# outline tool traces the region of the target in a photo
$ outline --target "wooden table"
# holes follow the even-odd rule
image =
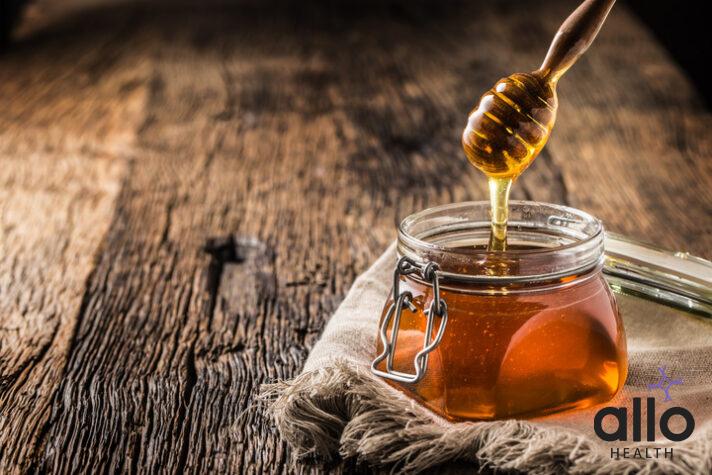
[[[292,4],[200,7],[140,4],[57,6],[57,2],[40,2],[29,14],[14,46],[0,58],[0,472],[46,471],[288,472],[289,452],[255,396],[261,383],[294,376],[355,277],[395,238],[395,224],[408,213],[436,204],[486,198],[484,178],[466,163],[458,141],[469,108],[496,79],[513,71],[535,69],[571,1],[543,1],[551,20],[518,1],[467,3],[450,7],[353,2],[350,6]],[[600,216],[611,230],[712,258],[712,119],[680,69],[624,5],[618,5],[590,53],[561,81],[559,121],[549,145],[514,188],[514,197],[569,204]]]

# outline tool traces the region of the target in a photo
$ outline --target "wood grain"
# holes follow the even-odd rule
[[[410,212],[437,204],[485,197],[485,181],[465,160],[458,141],[469,108],[499,77],[537,67],[554,32],[571,7],[566,1],[544,1],[547,16],[517,9],[518,2],[484,2],[444,7],[387,3],[335,7],[331,4],[262,6],[119,4],[61,10],[43,17],[40,3],[13,48],[0,59],[0,124],[0,472],[176,472],[289,473],[289,451],[254,398],[261,382],[294,376],[351,283],[395,236],[395,223]],[[683,74],[634,17],[618,5],[594,45],[560,83],[560,117],[549,145],[514,187],[514,197],[566,203],[599,215],[610,229],[712,258],[711,118]],[[351,464],[333,469],[364,469]]]

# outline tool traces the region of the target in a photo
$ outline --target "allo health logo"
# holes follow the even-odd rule
[[[674,442],[679,442],[685,440],[691,436],[695,427],[694,417],[688,409],[678,406],[668,407],[656,422],[656,397],[649,397],[645,399],[646,408],[645,421],[642,414],[643,399],[635,396],[632,400],[632,416],[629,420],[628,407],[605,407],[598,411],[594,418],[594,429],[597,436],[601,439],[608,442],[627,442],[632,435],[632,441],[639,442],[643,440],[643,434],[647,442],[654,442],[656,438],[656,428],[659,428],[661,434],[667,439]],[[674,454],[672,447],[612,447],[611,452],[611,458],[619,459],[624,458],[673,458]],[[664,396],[663,403],[672,401],[671,389],[684,383],[667,374],[665,367],[659,367],[660,378],[658,382],[649,384],[648,389]],[[671,422],[674,418],[678,419],[679,424],[674,424],[676,431],[671,428]],[[608,427],[604,429],[604,421],[608,421]],[[632,429],[629,433],[629,421]]]

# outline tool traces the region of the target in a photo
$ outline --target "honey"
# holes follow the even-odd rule
[[[395,271],[394,290],[385,304],[376,341],[377,355],[372,366],[373,372],[449,420],[486,420],[515,417],[533,417],[568,409],[583,408],[611,399],[624,383],[628,371],[625,334],[617,305],[602,273],[603,229],[600,221],[576,209],[542,203],[514,201],[510,203],[510,226],[507,251],[488,250],[490,235],[489,204],[485,202],[458,203],[429,209],[406,218],[399,227],[398,252],[400,259]]]
[[[486,420],[519,416],[540,415],[572,408],[584,408],[610,399],[623,384],[627,370],[624,333],[610,292],[600,273],[595,271],[583,276],[577,275],[545,283],[538,287],[488,294],[487,289],[470,286],[443,288],[441,294],[448,306],[447,331],[437,348],[429,355],[427,374],[416,384],[393,383],[427,406],[451,420],[472,419]],[[407,277],[402,280],[401,290],[413,293],[416,313],[406,309],[402,313],[393,369],[403,372],[411,371],[416,353],[422,350],[426,319],[422,309],[427,309],[433,297],[432,287]]]
[[[506,250],[507,204],[511,185],[538,155],[548,140],[555,122],[558,104],[556,86],[562,76],[590,46],[601,27],[615,0],[585,0],[560,27],[540,68],[530,73],[516,73],[500,80],[480,98],[478,105],[471,111],[462,138],[462,145],[469,161],[487,176],[491,205],[491,234],[489,249],[495,251]]]

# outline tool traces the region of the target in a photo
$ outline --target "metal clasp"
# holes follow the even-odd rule
[[[435,349],[442,339],[447,322],[448,315],[446,301],[440,297],[439,276],[439,269],[436,263],[430,261],[424,265],[420,265],[413,260],[404,256],[400,258],[394,271],[393,294],[393,302],[387,311],[380,328],[379,335],[383,345],[383,352],[372,362],[371,371],[378,376],[400,382],[409,383],[416,383],[423,378],[427,369],[429,353]],[[413,296],[411,292],[407,291],[400,293],[400,277],[411,274],[418,274],[421,279],[431,284],[433,288],[433,299],[428,310],[424,312],[427,319],[422,350],[417,353],[414,359],[415,374],[405,373],[393,369],[393,362],[398,335],[401,315],[405,306],[412,312],[416,312],[417,308],[413,304]],[[436,317],[441,319],[437,334],[432,338],[432,333]],[[391,320],[394,320],[390,342],[387,334],[387,330]],[[386,371],[377,369],[377,365],[386,359]]]

